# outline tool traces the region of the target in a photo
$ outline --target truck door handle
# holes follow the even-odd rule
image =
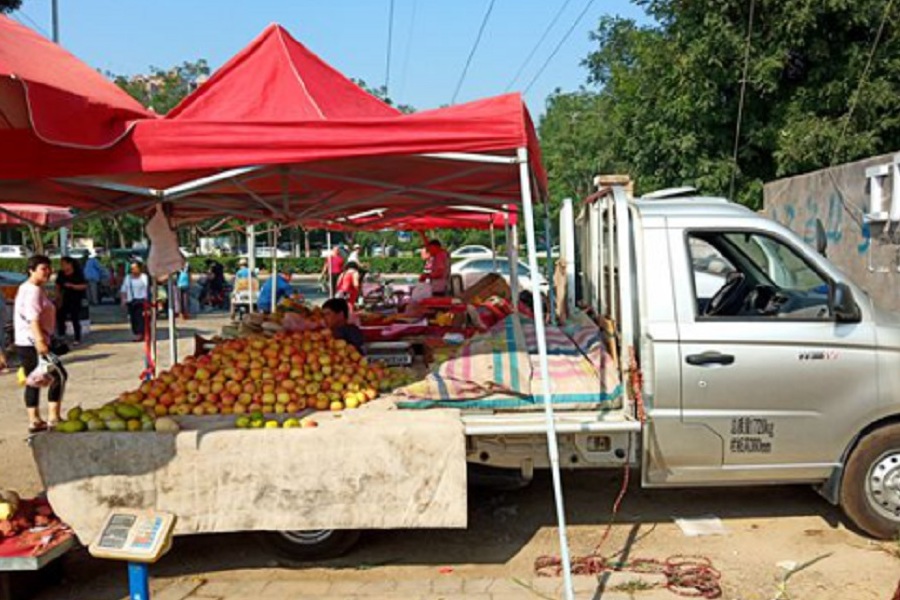
[[[725,366],[733,364],[735,360],[735,356],[728,354],[724,354],[717,352],[704,352],[706,353],[688,355],[686,358],[686,362],[691,365],[697,366],[720,365]]]

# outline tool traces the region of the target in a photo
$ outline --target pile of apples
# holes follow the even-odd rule
[[[378,383],[386,375],[384,366],[370,364],[353,346],[342,340],[335,340],[327,328],[319,331],[281,332],[270,338],[261,336],[223,341],[208,354],[189,358],[141,385],[139,389],[121,394],[118,400],[128,404],[139,404],[153,410],[156,415],[197,415],[269,413],[284,414],[296,413],[308,408],[336,411],[355,408],[378,397]]]

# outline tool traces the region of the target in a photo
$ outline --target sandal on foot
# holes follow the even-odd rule
[[[44,431],[46,431],[48,427],[47,423],[43,421],[39,421],[31,424],[29,427],[28,431],[32,434]]]

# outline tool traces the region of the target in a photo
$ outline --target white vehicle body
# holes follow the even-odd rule
[[[495,261],[490,256],[481,258],[469,258],[451,265],[451,274],[460,275],[463,281],[464,288],[468,288],[474,285],[482,278],[492,273],[500,274],[509,284],[510,274],[509,261],[507,257],[497,257]],[[517,262],[518,268],[517,272],[520,289],[532,291],[532,278],[527,264],[521,260]],[[548,290],[548,285],[546,280],[540,273],[536,276],[540,291],[545,294]]]

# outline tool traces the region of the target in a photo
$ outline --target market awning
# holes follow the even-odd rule
[[[29,141],[29,147],[52,146],[96,150],[113,146],[126,135],[134,119],[152,119],[156,116],[102,75],[59,46],[7,17],[0,15],[0,139],[24,139]],[[17,150],[4,141],[2,145],[5,154]]]
[[[100,151],[43,145],[22,129],[0,130],[0,201],[15,202],[25,187],[41,202],[70,205],[89,211],[139,211],[161,201],[169,202],[178,221],[229,215],[252,221],[273,220],[287,223],[340,219],[359,212],[386,207],[403,215],[415,210],[432,213],[443,206],[462,203],[495,209],[519,201],[518,150],[525,147],[540,199],[547,188],[534,126],[519,94],[511,94],[446,108],[405,115],[374,98],[319,59],[278,26],[271,26],[245,50],[239,53],[166,118],[140,120],[120,142]]]
[[[69,220],[72,216],[71,211],[67,208],[52,206],[29,204],[0,204],[0,227],[7,226],[14,226],[33,225],[41,227],[51,226],[57,223]]]

